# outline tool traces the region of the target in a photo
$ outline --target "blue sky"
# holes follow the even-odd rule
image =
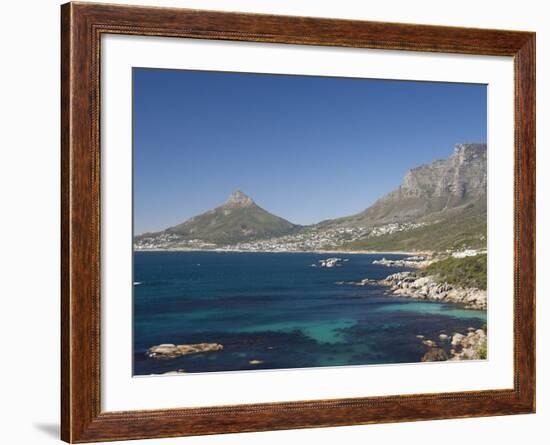
[[[234,189],[244,191],[266,210],[300,225],[360,212],[381,196],[398,186],[407,170],[421,164],[448,157],[457,143],[486,142],[486,85],[235,73],[133,68],[134,222],[135,234],[163,229],[223,203]]]

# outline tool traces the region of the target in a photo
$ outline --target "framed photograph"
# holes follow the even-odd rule
[[[529,413],[535,409],[535,34],[524,32],[68,2],[61,8],[62,24],[62,439],[70,443]]]

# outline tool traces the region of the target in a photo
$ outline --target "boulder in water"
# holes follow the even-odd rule
[[[424,354],[424,355],[421,359],[422,362],[445,361],[449,360],[448,359],[448,357],[444,350],[440,348],[433,348]]]
[[[198,344],[184,344],[180,345],[170,344],[163,344],[149,348],[146,353],[147,356],[151,358],[162,359],[170,359],[185,355],[205,352],[218,351],[223,349],[223,345],[216,343],[200,343]]]

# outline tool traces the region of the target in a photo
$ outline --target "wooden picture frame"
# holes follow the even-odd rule
[[[61,197],[62,201],[61,288],[62,367],[61,386],[61,437],[70,443],[315,427],[528,413],[535,412],[535,33],[526,32],[295,17],[84,3],[66,3],[61,8],[61,126]],[[102,412],[100,401],[100,304],[100,103],[100,39],[103,34],[118,34],[312,45],[505,56],[513,56],[515,72],[515,205],[514,266],[514,389],[340,399],[124,412]]]

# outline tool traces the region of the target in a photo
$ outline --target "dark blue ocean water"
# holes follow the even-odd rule
[[[420,334],[435,340],[440,333],[464,332],[469,327],[480,328],[486,321],[486,312],[463,309],[457,305],[412,300],[385,295],[383,287],[338,285],[338,281],[357,281],[363,278],[381,279],[390,274],[404,269],[373,265],[371,261],[382,257],[399,259],[399,255],[283,253],[149,252],[135,252],[134,260],[134,375],[158,374],[170,371],[201,372],[418,362],[427,349],[416,336]],[[224,345],[223,351],[195,354],[169,360],[149,359],[145,353],[149,347],[163,343],[183,344],[215,341]],[[311,267],[320,260],[332,256],[348,259],[340,268]],[[249,361],[261,361],[253,365]]]

